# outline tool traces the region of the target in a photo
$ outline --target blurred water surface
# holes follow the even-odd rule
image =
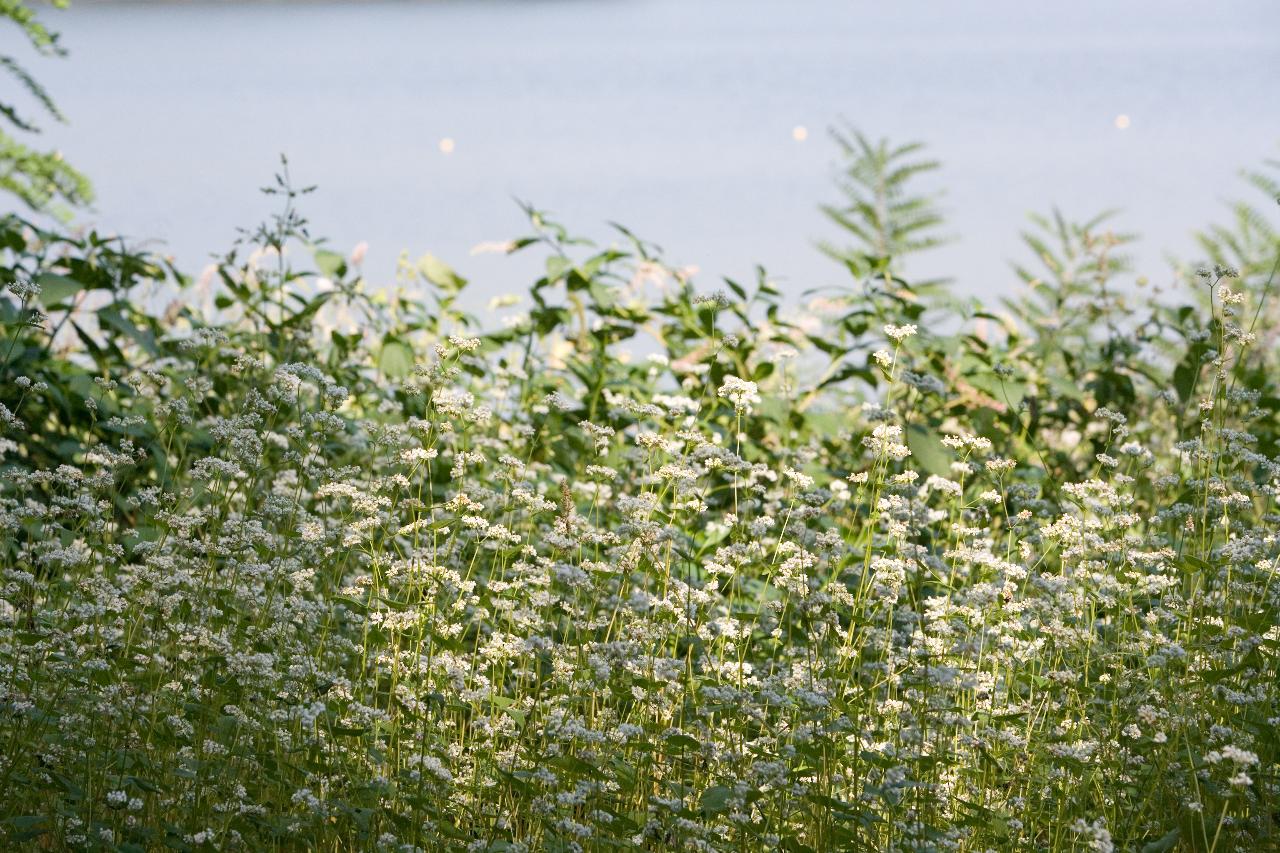
[[[842,272],[813,249],[815,239],[833,234],[815,206],[832,199],[833,146],[824,129],[843,118],[876,135],[926,140],[944,164],[945,203],[958,241],[919,260],[918,274],[952,274],[966,293],[1009,292],[1024,214],[1056,203],[1079,218],[1113,205],[1125,209],[1119,222],[1143,233],[1138,265],[1155,279],[1167,276],[1164,251],[1191,252],[1188,230],[1222,214],[1221,200],[1243,190],[1234,174],[1276,152],[1280,131],[1280,6],[1267,0],[1200,2],[1078,0],[1070,4],[735,0],[559,0],[510,2],[127,4],[83,2],[46,18],[62,31],[72,59],[35,65],[73,123],[49,134],[98,185],[97,221],[135,236],[159,238],[192,271],[270,208],[257,192],[286,151],[300,181],[321,186],[305,205],[315,229],[341,251],[367,239],[371,275],[389,277],[399,250],[433,251],[475,279],[481,297],[515,288],[530,270],[519,261],[468,254],[473,244],[522,234],[522,215],[511,198],[528,199],[590,235],[608,238],[607,220],[619,221],[665,247],[672,262],[699,265],[706,288],[720,275],[747,276],[758,261],[794,292],[841,280]]]

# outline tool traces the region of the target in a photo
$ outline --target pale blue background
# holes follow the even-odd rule
[[[815,205],[834,198],[829,177],[835,150],[823,129],[843,117],[874,134],[925,139],[945,164],[946,207],[962,240],[919,262],[916,272],[953,274],[967,293],[1007,292],[1014,285],[1006,261],[1020,252],[1016,235],[1028,211],[1057,203],[1079,217],[1113,205],[1126,208],[1121,222],[1145,234],[1138,264],[1155,279],[1168,278],[1165,250],[1190,253],[1189,230],[1223,213],[1222,199],[1247,191],[1234,177],[1239,169],[1280,151],[1280,3],[1232,2],[838,2],[834,0],[566,0],[542,2],[128,4],[83,2],[45,17],[63,32],[71,60],[35,65],[73,122],[50,135],[97,182],[99,221],[134,235],[160,237],[193,272],[268,209],[255,189],[270,179],[279,151],[287,152],[300,180],[321,185],[305,206],[317,230],[342,250],[367,239],[371,274],[386,277],[401,248],[438,253],[472,277],[485,297],[514,288],[529,270],[519,262],[467,254],[474,244],[523,232],[513,195],[552,209],[575,228],[602,237],[615,219],[666,247],[673,262],[699,265],[708,290],[719,273],[745,277],[761,261],[794,291],[839,280],[841,272],[812,248],[815,238],[831,234]],[[792,141],[795,125],[808,126],[808,142]],[[437,149],[445,136],[457,140],[452,156]],[[1121,112],[1132,117],[1128,131],[1113,126]]]

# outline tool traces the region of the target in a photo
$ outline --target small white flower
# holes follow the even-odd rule
[[[733,403],[735,410],[740,413],[748,410],[751,404],[761,402],[757,383],[734,376],[726,376],[718,392],[718,396],[728,399]]]

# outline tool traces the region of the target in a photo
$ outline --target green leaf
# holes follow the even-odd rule
[[[77,293],[84,289],[84,285],[80,282],[68,277],[52,273],[43,273],[35,280],[42,290],[38,298],[47,309],[67,302]]]
[[[668,747],[680,752],[687,751],[697,751],[701,749],[701,745],[699,741],[685,734],[676,733],[666,737],[665,741]]]
[[[729,802],[733,795],[733,791],[725,786],[718,785],[707,789],[702,795],[700,800],[702,808],[705,814],[710,815],[718,814],[728,810]]]
[[[1197,348],[1192,348],[1184,359],[1175,369],[1173,377],[1173,384],[1181,402],[1185,404],[1191,396],[1200,373],[1201,364]]]
[[[366,613],[370,610],[367,604],[354,598],[346,596],[332,596],[332,600],[360,613]]]
[[[570,259],[558,255],[547,258],[545,265],[547,279],[551,281],[557,281],[565,275],[572,267],[572,262]]]
[[[13,816],[5,821],[13,827],[12,838],[17,841],[28,841],[36,838],[51,831],[52,825],[48,817],[42,815]]]
[[[921,426],[912,424],[907,429],[906,442],[912,453],[912,457],[916,465],[931,475],[946,476],[950,471],[951,455],[934,432]]]
[[[153,356],[160,354],[154,333],[148,330],[139,329],[133,322],[120,313],[117,307],[120,303],[106,307],[96,312],[101,326],[107,327],[133,340],[149,354]]]
[[[1180,828],[1175,828],[1160,838],[1145,845],[1141,849],[1141,853],[1166,853],[1175,848],[1180,838],[1181,832]]]
[[[338,253],[325,249],[318,249],[315,253],[315,261],[317,269],[322,275],[334,279],[340,279],[345,275],[347,267],[345,258]]]
[[[388,335],[384,340],[378,357],[378,366],[381,373],[390,378],[402,378],[408,376],[412,371],[414,363],[414,356],[412,348],[402,340]]]
[[[451,267],[431,254],[426,254],[419,260],[418,264],[421,274],[429,281],[447,292],[456,293],[464,288],[467,282],[464,278],[460,277]]]

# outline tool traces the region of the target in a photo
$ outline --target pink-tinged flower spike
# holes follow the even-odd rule
[[[353,249],[350,256],[350,262],[352,266],[358,267],[362,265],[369,247],[368,241],[360,241]]]

